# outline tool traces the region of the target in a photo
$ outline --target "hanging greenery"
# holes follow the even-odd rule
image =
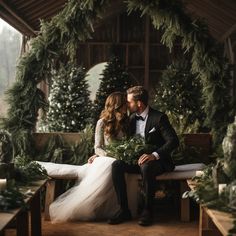
[[[46,111],[48,107],[44,94],[36,85],[43,80],[50,80],[51,72],[62,58],[68,58],[74,62],[77,50],[78,41],[83,41],[91,38],[93,30],[93,24],[102,14],[106,9],[109,0],[69,0],[62,11],[48,22],[42,21],[39,35],[31,41],[31,50],[22,57],[19,63],[16,76],[16,82],[12,88],[7,92],[7,99],[10,106],[7,117],[2,123],[4,128],[11,132],[13,140],[19,140],[18,135],[22,129],[30,132],[34,129],[37,119],[39,109]],[[163,30],[162,42],[171,49],[177,36],[182,39],[182,48],[187,52],[192,51],[192,72],[196,74],[201,80],[205,102],[204,108],[206,113],[206,126],[211,127],[215,143],[219,144],[222,140],[231,116],[231,102],[228,94],[229,82],[228,66],[219,45],[217,45],[210,35],[206,26],[199,20],[192,20],[185,12],[181,1],[175,0],[153,0],[149,1],[137,0],[127,0],[128,12],[136,10],[141,11],[141,15],[149,15],[155,28]]]
[[[223,56],[223,49],[211,36],[206,25],[200,20],[192,20],[191,17],[186,14],[182,1],[176,0],[155,0],[151,1],[135,0],[127,0],[128,8],[129,13],[135,10],[141,11],[141,15],[147,15],[151,18],[153,25],[156,29],[160,29],[164,32],[161,41],[171,50],[177,37],[181,39],[182,48],[187,52],[192,52],[191,67],[192,72],[198,76],[201,81],[203,89],[203,95],[205,103],[204,108],[206,115],[205,126],[212,128],[213,140],[216,145],[221,143],[225,133],[227,125],[232,118],[232,104],[229,95],[229,82],[230,78],[229,71],[229,66],[226,60]]]
[[[107,0],[97,1],[84,1],[70,0],[65,6],[65,8],[49,22],[41,21],[41,30],[39,35],[31,41],[31,50],[21,57],[17,69],[16,82],[12,88],[7,91],[7,100],[9,107],[7,118],[2,120],[2,126],[10,132],[12,133],[12,138],[18,142],[21,137],[18,136],[22,130],[31,132],[34,130],[37,119],[39,109],[46,111],[48,107],[44,94],[41,90],[37,88],[37,84],[44,80],[50,80],[51,72],[60,58],[67,57],[74,61],[77,50],[78,41],[82,41],[90,38],[93,31],[92,23],[99,18],[106,5]],[[30,150],[29,148],[26,152]]]

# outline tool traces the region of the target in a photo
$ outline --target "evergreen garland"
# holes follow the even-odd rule
[[[67,56],[73,61],[77,51],[77,42],[89,39],[93,30],[93,22],[99,17],[104,10],[108,1],[104,0],[84,0],[80,1],[74,0],[70,0],[62,11],[49,22],[42,22],[40,34],[36,38],[31,41],[31,50],[22,57],[18,66],[15,85],[7,92],[7,100],[10,106],[7,118],[2,121],[3,127],[13,134],[14,142],[19,144],[24,142],[23,148],[19,145],[19,153],[22,151],[29,153],[31,149],[25,141],[23,133],[29,134],[28,142],[31,140],[30,135],[35,126],[37,120],[38,112],[40,108],[46,111],[48,106],[42,91],[37,88],[37,84],[43,80],[49,80],[51,72],[60,58]],[[228,64],[223,56],[222,48],[212,39],[205,24],[198,20],[193,21],[184,11],[184,7],[180,1],[176,0],[127,0],[128,11],[140,10],[142,15],[149,15],[155,28],[163,30],[162,42],[171,49],[177,36],[182,39],[182,48],[187,52],[192,51],[192,72],[198,76],[201,80],[205,102],[204,108],[206,113],[206,126],[211,126],[215,144],[219,144],[222,140],[231,117],[232,108],[230,98],[228,94],[229,82]],[[210,193],[215,194],[211,187],[206,196]],[[209,179],[205,179],[204,184],[206,186]]]
[[[25,130],[31,132],[34,130],[37,119],[39,109],[46,111],[48,107],[45,97],[42,91],[37,88],[37,84],[44,80],[50,80],[51,73],[60,59],[66,56],[73,61],[77,52],[78,40],[82,41],[90,38],[93,31],[92,25],[95,20],[101,17],[101,13],[103,12],[107,2],[106,0],[99,1],[89,0],[80,1],[74,0],[70,0],[65,6],[65,8],[49,22],[41,21],[41,30],[39,35],[31,41],[31,50],[21,57],[17,68],[16,81],[12,88],[7,91],[7,101],[10,107],[8,111],[7,118],[2,120],[2,127],[14,134],[13,137],[15,140],[19,140],[18,134]]]
[[[127,0],[128,7],[128,11],[140,10],[142,15],[150,15],[154,28],[160,29],[164,32],[161,41],[171,50],[173,46],[174,42],[177,37],[181,37],[182,48],[187,52],[191,51],[192,55],[191,61],[192,65],[191,69],[193,73],[201,79],[203,90],[203,95],[205,102],[204,110],[207,116],[205,123],[206,127],[211,127],[214,141],[216,145],[220,144],[225,134],[227,125],[232,119],[232,103],[229,96],[229,82],[230,78],[229,71],[229,66],[226,60],[223,56],[223,49],[221,45],[217,45],[215,41],[211,36],[206,25],[201,20],[193,20],[185,13],[183,3],[178,0],[153,0],[149,1],[137,0]]]
[[[40,108],[46,111],[48,106],[42,91],[37,88],[37,84],[43,80],[50,80],[50,74],[59,60],[66,56],[74,61],[77,50],[78,40],[82,41],[90,38],[93,31],[93,22],[100,17],[104,11],[109,0],[86,0],[80,1],[74,0],[70,0],[59,14],[52,18],[50,22],[41,21],[41,30],[39,35],[31,41],[31,50],[22,57],[18,66],[16,78],[16,82],[12,88],[7,92],[8,96],[7,100],[10,106],[8,113],[7,118],[3,120],[3,127],[12,133],[16,133],[20,130],[27,130],[31,131],[34,129],[38,114]],[[142,15],[146,14],[150,16],[153,24],[155,28],[163,30],[162,42],[171,49],[177,36],[182,38],[182,46],[185,51],[192,51],[192,72],[199,76],[201,80],[205,102],[204,108],[207,115],[206,120],[206,126],[211,127],[215,144],[219,144],[222,140],[231,116],[232,107],[228,93],[229,83],[228,65],[223,55],[221,48],[215,42],[210,35],[206,26],[199,20],[194,21],[184,12],[184,8],[181,2],[176,0],[154,0],[150,1],[136,0],[127,0],[128,11],[140,10]]]

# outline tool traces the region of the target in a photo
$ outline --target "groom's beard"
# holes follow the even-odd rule
[[[137,113],[138,109],[138,108],[139,107],[135,106],[131,108],[126,109],[128,110],[127,111],[128,116],[129,116],[134,113]]]
[[[127,110],[127,116],[129,117],[134,113],[136,113],[136,111],[131,112],[130,110]]]

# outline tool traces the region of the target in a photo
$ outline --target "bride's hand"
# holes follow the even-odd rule
[[[88,163],[91,164],[94,160],[97,156],[98,157],[99,156],[95,154],[88,159]]]

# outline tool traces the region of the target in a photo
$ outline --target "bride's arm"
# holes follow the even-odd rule
[[[95,154],[99,156],[106,156],[107,154],[105,150],[104,149],[104,135],[103,120],[101,119],[97,121],[95,133],[95,144],[94,148],[95,150]]]

